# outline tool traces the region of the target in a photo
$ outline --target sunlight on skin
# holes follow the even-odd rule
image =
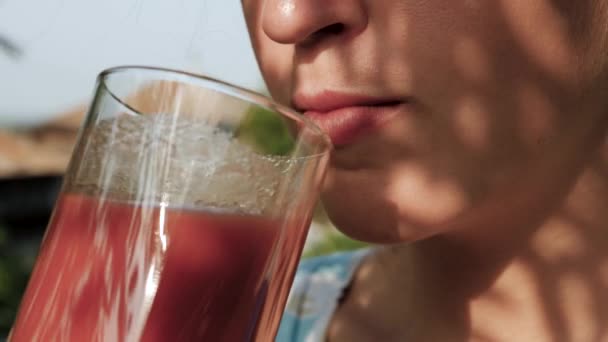
[[[580,227],[569,221],[557,218],[545,223],[552,226],[553,230],[541,230],[534,236],[530,244],[535,253],[546,262],[553,265],[557,264],[561,261],[570,260],[574,261],[583,257],[586,251],[587,243],[581,235],[579,231]]]
[[[510,29],[516,37],[518,43],[523,46],[522,51],[527,53],[529,58],[536,63],[539,68],[543,68],[545,72],[556,77],[560,80],[567,82],[578,76],[578,70],[572,67],[575,63],[574,59],[577,54],[574,50],[574,44],[568,38],[568,24],[552,3],[548,0],[530,2],[530,0],[501,0],[502,9]],[[540,21],[543,25],[537,25]]]
[[[294,1],[290,0],[284,0],[286,1],[281,1],[278,5],[280,9],[284,16],[288,16],[292,14],[289,13],[294,11],[296,6]]]
[[[468,0],[449,2],[440,0],[384,1],[326,0],[327,7],[314,7],[320,0],[291,0],[308,8],[282,26],[272,26],[274,13],[268,13],[270,36],[250,19],[257,55],[274,97],[288,104],[294,89],[312,93],[326,89],[392,98],[407,95],[408,107],[373,134],[335,151],[324,197],[332,221],[351,236],[371,242],[402,243],[404,247],[385,257],[369,259],[370,270],[362,267],[350,293],[343,307],[352,309],[336,316],[345,335],[336,336],[337,340],[359,341],[362,315],[372,333],[389,334],[396,339],[470,341],[472,336],[485,341],[551,341],[584,338],[585,331],[569,336],[569,329],[597,329],[606,319],[608,311],[601,308],[589,314],[588,297],[605,307],[608,271],[597,268],[605,259],[605,228],[608,193],[606,170],[590,171],[600,165],[603,170],[608,164],[594,153],[605,138],[605,86],[590,70],[608,70],[606,63],[591,65],[590,61],[606,58],[596,46],[603,41],[589,25],[604,26],[606,19],[597,14],[596,1],[540,0]],[[316,35],[316,46],[299,33],[322,29],[328,15],[334,15],[333,23],[345,24],[343,34]],[[344,4],[365,10],[345,21],[346,11],[331,12]],[[562,307],[558,299],[569,291],[578,291]],[[607,338],[608,330],[597,330],[591,338]],[[572,280],[567,272],[577,269],[581,278]],[[290,31],[291,45],[278,44]],[[270,9],[281,0],[266,0]],[[579,323],[578,311],[588,323]]]
[[[391,186],[387,188],[387,195],[398,207],[401,216],[409,218],[414,221],[421,222],[424,226],[440,224],[447,221],[455,215],[463,211],[469,204],[464,191],[459,187],[458,182],[447,179],[436,179],[429,175],[427,169],[416,163],[403,163],[392,167],[393,176],[389,182]]]
[[[572,315],[569,319],[565,321],[566,325],[565,330],[569,332],[569,336],[564,336],[565,340],[570,341],[596,341],[599,328],[598,323],[593,311],[595,305],[592,292],[586,280],[577,272],[571,272],[562,274],[558,283],[558,291],[557,295],[559,304],[562,312],[566,313],[571,312],[576,312],[576,315]]]
[[[471,9],[472,10],[476,10],[480,8],[481,6],[481,1],[479,0],[465,0],[464,2],[467,8]]]
[[[514,341],[513,336],[526,336],[526,341],[545,342],[553,342],[553,340],[538,338],[543,330],[546,336],[550,336],[551,326],[545,319],[542,299],[536,296],[536,292],[543,290],[534,288],[537,283],[534,270],[525,262],[518,262],[498,278],[494,289],[504,297],[498,304],[492,297],[484,297],[470,301],[469,308],[472,325],[471,330],[482,336],[487,336],[492,341]],[[528,334],[520,335],[520,331],[500,329],[503,326],[511,326],[523,331],[537,332],[538,336],[532,336]]]
[[[489,128],[487,111],[483,106],[480,98],[471,95],[463,97],[455,106],[454,111],[454,116],[455,132],[459,137],[462,143],[473,152],[479,153],[486,152],[489,145]]]
[[[491,81],[491,69],[485,49],[480,44],[478,41],[470,37],[461,37],[455,44],[454,51],[454,62],[456,67],[460,69],[463,77],[468,81],[476,83],[481,83]]]

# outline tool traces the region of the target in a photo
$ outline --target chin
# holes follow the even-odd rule
[[[395,244],[412,243],[426,239],[441,233],[441,231],[432,226],[427,226],[410,222],[404,219],[402,220],[391,212],[390,208],[378,203],[378,210],[374,211],[360,211],[357,207],[373,205],[369,202],[357,205],[351,202],[344,202],[339,207],[326,204],[325,205],[329,218],[336,228],[344,234],[353,239],[373,244]]]
[[[471,208],[470,203],[456,185],[449,183],[430,186],[422,182],[404,181],[403,177],[389,178],[378,172],[367,170],[339,170],[333,169],[324,189],[322,199],[328,215],[332,222],[341,232],[354,239],[370,243],[387,244],[408,243],[422,240],[451,230]]]
[[[415,242],[429,237],[437,233],[434,227],[410,221],[399,214],[398,206],[374,191],[366,191],[365,188],[359,187],[355,190],[351,187],[336,187],[323,193],[323,200],[324,206],[331,221],[337,229],[351,238],[361,241],[374,244],[394,244]]]

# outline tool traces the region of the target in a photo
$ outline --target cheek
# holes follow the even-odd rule
[[[458,184],[456,180],[435,178],[432,174],[413,162],[392,167],[390,172],[385,170],[361,170],[357,171],[331,170],[323,198],[326,209],[334,224],[347,235],[360,240],[375,243],[395,243],[416,241],[440,233],[458,217],[470,208],[470,202],[465,191]]]
[[[261,72],[272,97],[277,101],[285,105],[289,105],[292,86],[292,62],[293,50],[291,46],[280,45],[266,39],[263,39],[255,45],[257,45],[256,52]]]
[[[392,243],[401,241],[397,228],[399,223],[396,207],[387,201],[382,195],[382,191],[385,187],[382,177],[366,171],[360,172],[345,171],[332,169],[327,175],[325,188],[322,197],[325,208],[333,224],[345,234],[355,239],[372,243]]]
[[[415,223],[423,227],[444,226],[455,217],[466,209],[471,204],[464,189],[457,180],[444,176],[440,177],[414,162],[394,166],[388,177],[388,186],[383,195],[389,202],[397,203],[398,214],[403,221]]]
[[[291,46],[278,44],[269,39],[263,30],[260,21],[261,15],[261,3],[258,1],[243,1],[243,8],[252,45],[260,70],[272,97],[283,104],[289,104],[289,97],[291,86],[291,75],[293,55],[293,49]]]

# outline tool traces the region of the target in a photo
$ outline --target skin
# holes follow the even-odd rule
[[[312,94],[327,90],[403,99],[408,105],[379,128],[334,152],[322,200],[335,225],[351,237],[384,245],[363,263],[356,275],[350,292],[337,311],[328,331],[329,341],[608,341],[608,261],[608,95],[608,0],[466,0],[454,1],[426,0],[243,0],[243,8],[260,68],[273,98],[290,106],[296,92]]]

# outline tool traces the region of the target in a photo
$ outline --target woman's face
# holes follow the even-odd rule
[[[243,0],[243,7],[260,67],[272,96],[278,101],[301,110],[329,133],[336,146],[323,198],[329,214],[336,225],[351,236],[368,241],[385,242],[412,241],[472,224],[491,225],[498,219],[498,211],[503,218],[518,217],[518,207],[528,199],[543,202],[577,165],[582,154],[598,144],[603,132],[601,102],[607,96],[599,95],[606,76],[605,21],[598,13],[608,13],[603,0],[283,0]]]

